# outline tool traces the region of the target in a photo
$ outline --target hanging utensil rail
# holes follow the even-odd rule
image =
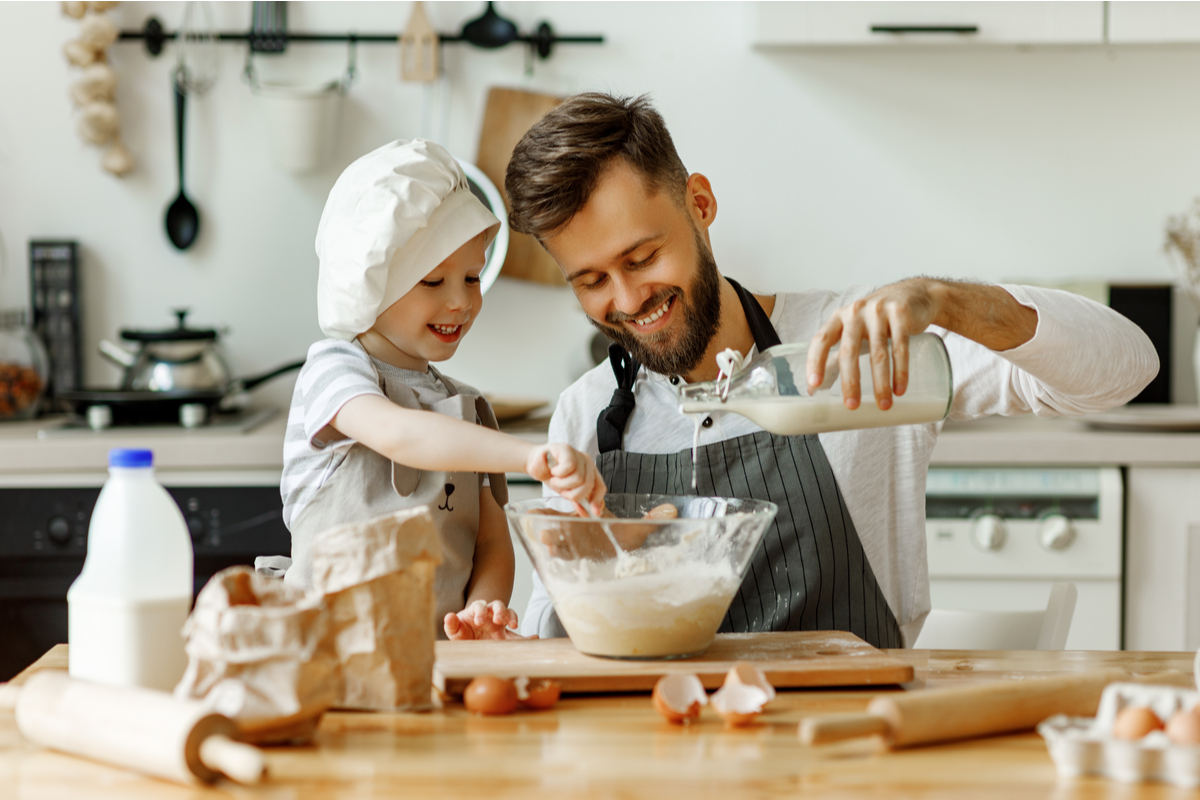
[[[525,43],[542,59],[548,58],[556,44],[601,44],[605,41],[603,35],[578,35],[566,36],[555,34],[549,23],[542,21],[532,34],[518,34],[511,41]],[[275,52],[280,52],[287,42],[326,42],[381,43],[395,44],[403,32],[385,34],[341,33],[305,33],[288,31],[283,47],[270,48]],[[167,31],[156,17],[149,17],[141,30],[124,30],[119,32],[119,41],[144,41],[146,52],[154,58],[161,53],[166,42],[177,40],[178,32]],[[255,35],[252,31],[242,32],[227,32],[215,32],[212,37],[221,42],[250,42],[253,48]],[[471,37],[458,34],[438,33],[439,43],[471,43]],[[494,45],[476,45],[489,48]]]

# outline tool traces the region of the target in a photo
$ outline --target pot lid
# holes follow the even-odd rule
[[[177,319],[177,327],[159,330],[141,330],[123,329],[119,331],[122,339],[140,342],[206,341],[216,340],[218,334],[217,330],[211,329],[190,328],[186,326],[186,317],[190,309],[173,309]]]

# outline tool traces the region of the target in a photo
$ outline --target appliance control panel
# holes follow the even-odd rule
[[[926,489],[926,526],[930,577],[990,577],[1101,578],[1120,574],[1123,521],[1123,485],[1120,470],[1115,467],[1089,468],[970,468],[936,467],[929,470]]]
[[[167,486],[168,490],[180,508],[191,537],[196,556],[287,554],[290,550],[290,537],[282,521],[282,506],[278,486]],[[87,534],[92,510],[100,491],[99,487],[56,487],[52,488],[6,487],[0,489],[0,558],[82,557],[86,555]]]

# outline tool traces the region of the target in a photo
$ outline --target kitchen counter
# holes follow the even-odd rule
[[[100,432],[55,430],[61,419],[0,423],[0,479],[11,481],[33,480],[48,473],[104,473],[108,449],[117,446],[149,447],[155,451],[156,467],[163,472],[178,470],[254,470],[278,474],[282,461],[282,444],[286,413],[282,410],[244,434],[235,429],[159,427],[109,430]],[[1079,419],[1050,419],[1019,417],[946,424],[933,454],[934,465],[1075,465],[1176,466],[1200,465],[1200,432],[1141,432],[1094,430]],[[503,428],[530,441],[545,441],[545,418],[513,422]]]
[[[222,783],[211,789],[183,787],[30,746],[19,736],[11,711],[0,711],[0,783],[14,800],[66,797],[115,799],[235,797],[284,799],[389,797],[558,798],[571,796],[639,798],[846,797],[895,798],[1121,798],[1125,800],[1193,797],[1194,793],[1164,784],[1122,784],[1095,777],[1059,779],[1042,738],[1031,732],[888,752],[870,738],[810,749],[797,738],[798,722],[811,713],[861,711],[881,689],[782,691],[756,727],[726,730],[708,708],[693,727],[672,726],[657,715],[646,694],[566,697],[552,710],[489,718],[470,715],[459,704],[425,714],[331,713],[325,715],[312,746],[268,749],[269,781],[253,789]],[[938,651],[894,650],[886,652],[913,664],[919,684],[936,686],[1069,673],[1113,665],[1142,673],[1176,670],[1191,678],[1192,653]],[[65,646],[58,646],[25,672],[65,665]]]

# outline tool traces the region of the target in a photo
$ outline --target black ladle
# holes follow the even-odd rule
[[[184,140],[185,118],[185,93],[182,82],[182,76],[177,73],[171,77],[174,90],[177,156],[179,192],[166,210],[165,226],[168,237],[173,245],[180,250],[185,250],[193,244],[198,234],[199,222],[198,210],[186,196],[184,190]]]

